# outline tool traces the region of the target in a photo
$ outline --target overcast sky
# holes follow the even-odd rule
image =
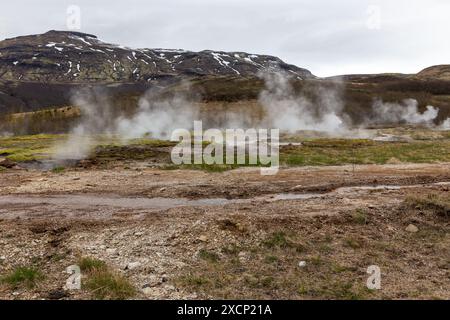
[[[20,0],[10,1],[2,0],[0,11],[0,39],[29,34],[42,33],[52,29],[67,30],[68,5],[77,5],[81,10],[81,31],[97,35],[101,40],[133,47],[164,48],[180,48],[198,51],[206,49],[276,55],[287,62],[309,69],[318,76],[357,73],[397,72],[414,73],[433,64],[450,64],[450,0],[272,0],[130,0],[114,2],[110,0]]]

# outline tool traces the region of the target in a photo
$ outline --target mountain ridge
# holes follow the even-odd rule
[[[52,30],[43,34],[16,37],[0,41],[0,79],[10,81],[25,81],[70,83],[87,82],[149,82],[163,78],[178,77],[192,77],[216,75],[221,76],[255,76],[261,72],[272,72],[284,71],[291,74],[298,79],[311,79],[316,78],[309,70],[289,64],[274,56],[253,54],[242,52],[230,52],[207,50],[197,52],[180,49],[145,48],[135,49],[119,45],[107,43],[100,40],[94,35],[80,32]]]

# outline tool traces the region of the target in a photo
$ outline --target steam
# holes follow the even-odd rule
[[[73,104],[79,107],[82,115],[79,123],[69,133],[68,140],[56,146],[54,158],[58,160],[74,159],[73,160],[86,158],[98,141],[99,135],[108,136],[116,136],[123,140],[131,139],[146,136],[163,139],[168,138],[173,130],[179,128],[191,128],[194,120],[198,119],[198,109],[188,97],[180,93],[168,97],[163,95],[161,88],[148,90],[139,100],[137,113],[127,117],[121,110],[117,110],[106,92],[98,88],[87,88],[75,93],[72,98]]]
[[[72,103],[80,108],[82,117],[79,124],[72,129],[69,133],[68,139],[55,147],[55,153],[54,158],[58,160],[73,159],[81,159],[86,158],[89,152],[95,143],[94,135],[99,133],[110,134],[113,128],[112,117],[112,110],[108,95],[102,89],[96,88],[85,88],[72,96]]]
[[[279,73],[272,73],[263,75],[265,81],[266,89],[262,91],[259,97],[259,102],[263,107],[266,115],[263,122],[270,127],[278,128],[283,131],[294,132],[300,130],[313,130],[332,133],[341,133],[348,130],[346,122],[347,118],[343,113],[344,104],[341,98],[342,85],[338,82],[331,88],[327,88],[319,86],[313,90],[313,97],[315,101],[302,94],[296,93],[291,83],[291,77],[285,74]]]
[[[343,82],[337,81],[324,83],[318,82],[310,82],[300,90],[294,88],[291,76],[285,73],[269,73],[261,75],[265,82],[265,88],[258,97],[258,102],[262,109],[262,115],[254,116],[244,105],[237,111],[226,110],[201,113],[199,107],[188,83],[182,83],[175,93],[167,91],[163,88],[154,88],[149,90],[139,99],[137,110],[132,114],[125,114],[120,106],[116,107],[109,94],[102,89],[90,87],[73,94],[73,104],[80,108],[82,117],[79,122],[70,132],[67,141],[56,146],[56,159],[84,159],[98,142],[98,135],[117,136],[124,140],[145,136],[168,140],[173,130],[180,128],[191,129],[195,120],[204,120],[205,128],[246,128],[250,127],[275,128],[285,132],[308,131],[320,131],[332,136],[371,137],[365,127],[376,124],[419,124],[442,130],[450,130],[450,117],[440,125],[435,124],[440,109],[428,105],[425,111],[420,112],[418,102],[413,99],[407,99],[399,103],[384,102],[379,99],[374,101],[364,123],[356,125],[351,121],[351,117],[344,111],[345,103],[343,97],[344,89]]]
[[[433,121],[438,117],[439,109],[432,106],[427,106],[425,112],[420,113],[418,109],[418,102],[413,99],[407,99],[402,101],[402,103],[385,103],[381,100],[376,100],[372,106],[373,114],[370,121],[371,123],[382,124],[395,124],[399,123],[414,124],[425,124],[431,126],[433,125]]]
[[[169,138],[173,130],[180,128],[184,128],[188,129],[192,127],[193,122],[198,119],[199,110],[185,95],[179,94],[170,98],[164,99],[160,99],[158,90],[153,89],[148,91],[140,100],[138,104],[138,110],[136,114],[130,118],[124,117],[119,117],[115,123],[115,132],[126,139],[136,138],[148,135],[154,138],[158,138],[165,139]]]
[[[450,130],[450,117],[446,119],[439,127],[440,130]]]
[[[402,124],[423,125],[440,130],[450,130],[450,117],[437,127],[435,123],[439,113],[439,109],[429,104],[424,111],[420,113],[418,100],[412,99],[406,99],[399,103],[384,102],[380,99],[376,99],[373,103],[366,119],[363,124],[357,125],[351,122],[351,117],[344,112],[343,85],[341,81],[334,81],[332,86],[325,86],[317,83],[315,87],[307,96],[305,92],[296,92],[292,85],[292,77],[283,73],[273,73],[261,75],[265,81],[266,89],[262,91],[259,97],[259,102],[263,107],[266,115],[263,124],[270,127],[278,128],[283,131],[292,132],[306,130],[310,130],[322,132],[337,136],[345,136],[362,137],[368,134],[364,129],[371,125]]]

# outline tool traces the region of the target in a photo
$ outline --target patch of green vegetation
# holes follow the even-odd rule
[[[352,214],[352,220],[357,224],[363,225],[366,224],[368,219],[367,214],[364,210],[365,209],[358,208],[360,209],[356,209]]]
[[[83,287],[89,290],[92,294],[95,299],[102,299],[122,300],[127,299],[132,297],[136,294],[136,290],[128,280],[121,275],[110,271],[106,269],[100,269],[96,270],[90,271],[88,276],[84,283]]]
[[[104,261],[97,259],[89,257],[81,257],[78,262],[77,264],[80,268],[82,272],[88,272],[96,270],[102,270],[106,269],[106,264]]]
[[[362,248],[363,245],[361,241],[357,239],[350,237],[348,237],[343,240],[344,244],[344,246],[349,247],[353,249],[357,249]]]
[[[268,238],[263,241],[262,244],[265,247],[271,249],[279,248],[284,249],[293,249],[297,252],[304,252],[306,249],[304,245],[293,240],[283,231],[278,231],[269,235]]]
[[[83,289],[89,290],[95,299],[104,299],[121,300],[133,297],[136,293],[136,291],[132,284],[123,276],[115,272],[111,271],[104,261],[98,259],[87,257],[83,257],[79,259],[78,264],[82,272],[87,277],[83,282]]]
[[[224,255],[225,254],[233,256],[237,256],[240,251],[241,251],[239,247],[235,245],[230,245],[232,246],[226,246],[221,249],[221,251]]]
[[[408,197],[405,201],[408,206],[418,209],[423,210],[430,210],[437,215],[442,216],[450,216],[450,196],[444,197],[445,196],[440,196],[436,194],[429,194],[424,197]]]
[[[251,288],[270,289],[274,289],[278,287],[278,285],[275,278],[272,276],[257,275],[251,276],[252,275],[248,275],[244,277],[244,279],[245,283]]]
[[[263,243],[267,248],[271,248],[278,247],[284,248],[291,247],[291,242],[287,237],[287,236],[284,232],[280,231],[279,232],[275,232],[270,235]]]
[[[207,285],[210,285],[211,283],[210,279],[206,278],[206,277],[189,274],[189,275],[182,276],[177,279],[177,283],[178,282],[182,285],[190,287],[199,287]]]
[[[265,262],[271,264],[275,263],[279,261],[278,257],[277,257],[273,255],[269,255],[265,257]]]
[[[198,254],[200,258],[206,261],[213,263],[217,263],[220,259],[219,255],[214,252],[209,251],[205,249],[201,249]]]
[[[65,169],[64,167],[58,166],[54,168],[51,170],[53,173],[62,173]]]
[[[320,266],[324,264],[324,262],[321,257],[321,256],[316,255],[318,256],[314,256],[309,259],[312,265],[317,266],[315,267]]]
[[[328,280],[323,282],[317,283],[300,283],[297,290],[298,294],[302,296],[325,299],[344,300],[359,300],[366,299],[371,292],[367,288],[355,286],[352,282],[339,280],[335,280],[327,279]]]
[[[21,285],[23,285],[29,288],[32,288],[36,286],[36,284],[44,278],[43,274],[37,269],[33,267],[21,266],[11,271],[10,273],[0,278],[0,281],[9,285],[15,288]]]
[[[444,140],[423,141],[401,142],[383,142],[367,140],[351,139],[318,139],[310,141],[304,142],[302,146],[291,146],[288,148],[281,148],[280,157],[280,163],[293,166],[318,165],[371,164],[385,164],[393,159],[397,159],[401,162],[420,163],[431,163],[441,161],[443,162],[450,161],[450,140]]]
[[[51,149],[56,142],[61,141],[67,136],[61,135],[37,134],[39,135],[0,137],[0,147],[1,153],[7,154],[6,158],[16,162],[21,162],[37,160],[49,158],[52,151]]]

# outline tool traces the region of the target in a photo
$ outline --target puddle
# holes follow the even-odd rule
[[[164,198],[160,197],[152,198],[143,198],[119,197],[100,195],[95,196],[77,195],[59,195],[55,196],[0,196],[0,205],[22,204],[27,205],[33,204],[78,207],[76,208],[99,206],[116,207],[120,208],[160,210],[183,206],[198,206],[223,205],[234,201],[220,198],[213,198],[193,200],[182,198]]]
[[[179,207],[223,206],[230,204],[237,204],[257,202],[270,202],[288,200],[304,200],[339,194],[354,193],[359,191],[382,190],[397,190],[405,188],[414,188],[428,186],[435,186],[450,185],[450,182],[438,182],[438,183],[422,185],[407,185],[403,186],[395,185],[362,186],[342,187],[327,193],[305,193],[301,194],[293,193],[282,193],[242,199],[208,198],[198,199],[176,198],[166,198],[158,197],[154,198],[132,197],[123,197],[103,194],[91,195],[76,194],[64,195],[46,196],[12,195],[0,196],[0,216],[6,218],[11,214],[14,214],[11,206],[17,206],[13,211],[22,210],[22,215],[28,215],[38,206],[51,206],[53,211],[71,215],[74,213],[88,209],[100,210],[103,218],[107,217],[109,213],[126,209],[131,209],[151,211],[159,211]],[[39,212],[42,212],[41,208],[37,208]]]

